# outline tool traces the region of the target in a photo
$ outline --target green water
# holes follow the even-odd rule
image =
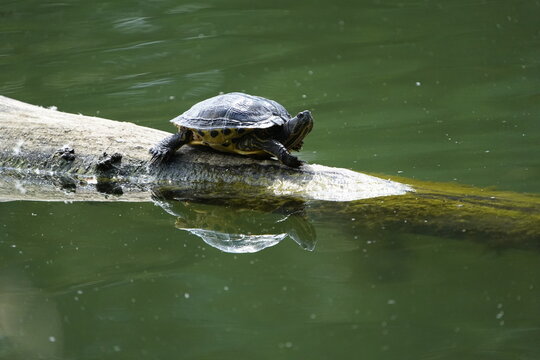
[[[172,206],[193,221],[185,225],[153,203],[58,203],[14,202],[0,204],[0,359],[539,359],[540,355],[540,253],[533,250],[487,248],[480,237],[471,241],[365,229],[357,219],[306,218],[215,206]],[[316,125],[299,157],[308,162],[417,179],[485,186],[524,193],[540,193],[540,1],[275,1],[271,2],[227,1],[186,2],[176,1],[1,1],[0,6],[0,94],[38,105],[57,106],[59,110],[121,120],[171,131],[169,120],[196,102],[221,92],[242,91],[278,100],[292,113],[309,108],[313,113]],[[258,228],[276,228],[272,236],[281,239],[257,253],[226,253],[207,243],[211,240],[195,233],[197,215],[223,233]],[[290,237],[280,237],[285,222],[310,234],[310,242],[298,244]]]

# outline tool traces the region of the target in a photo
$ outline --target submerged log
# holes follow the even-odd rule
[[[307,164],[298,169],[291,169],[274,160],[259,160],[187,147],[183,147],[169,164],[151,166],[148,148],[169,133],[128,123],[66,113],[31,105],[0,96],[0,201],[28,200],[35,201],[154,201],[157,197],[221,203],[231,206],[281,208],[281,204],[301,204],[308,217],[340,220],[353,218],[367,229],[395,229],[401,231],[457,237],[474,237],[490,243],[520,246],[527,245],[536,247],[540,246],[540,196],[496,191],[451,184],[429,183],[403,179],[398,182],[343,169]]]

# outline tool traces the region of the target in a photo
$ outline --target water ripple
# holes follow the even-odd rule
[[[170,78],[160,78],[162,79],[157,79],[149,81],[136,83],[128,88],[133,89],[137,89],[150,87],[154,86],[159,85],[169,84],[174,82],[174,80]]]
[[[155,40],[157,41],[152,41],[139,43],[129,46],[118,48],[103,50],[103,52],[112,52],[130,50],[137,49],[139,48],[153,45],[163,43],[166,41],[164,40]]]
[[[145,33],[152,32],[158,29],[160,27],[150,24],[148,21],[149,17],[129,17],[131,18],[126,18],[115,21],[114,28],[121,32],[130,34],[135,33]]]
[[[208,71],[188,74],[184,75],[184,80],[189,84],[189,88],[185,91],[184,95],[188,97],[200,97],[200,96],[218,92],[224,81],[224,76],[221,70],[217,69],[213,69]]]
[[[171,9],[168,10],[164,13],[169,14],[174,14],[191,13],[208,8],[212,7],[211,6],[207,4],[201,4],[196,3],[192,4],[188,4],[180,5]]]

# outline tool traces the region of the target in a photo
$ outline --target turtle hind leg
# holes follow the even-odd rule
[[[152,157],[150,162],[155,164],[167,162],[171,159],[173,155],[180,147],[188,142],[191,134],[189,131],[181,131],[165,138],[148,150]]]

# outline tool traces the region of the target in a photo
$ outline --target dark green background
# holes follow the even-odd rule
[[[5,1],[0,2],[0,94],[35,104],[173,131],[167,121],[201,100],[221,92],[242,91],[275,99],[292,113],[309,108],[315,116],[315,126],[299,156],[308,162],[417,179],[495,187],[518,192],[540,192],[540,3],[536,1],[207,1],[203,2],[161,1]],[[480,237],[475,242],[369,230],[353,219],[311,219],[318,239],[314,252],[304,251],[289,239],[256,254],[225,254],[205,244],[200,238],[174,227],[175,219],[153,204],[99,203],[0,203],[0,359],[272,359],[536,359],[540,357],[540,257],[537,251],[485,248]]]

